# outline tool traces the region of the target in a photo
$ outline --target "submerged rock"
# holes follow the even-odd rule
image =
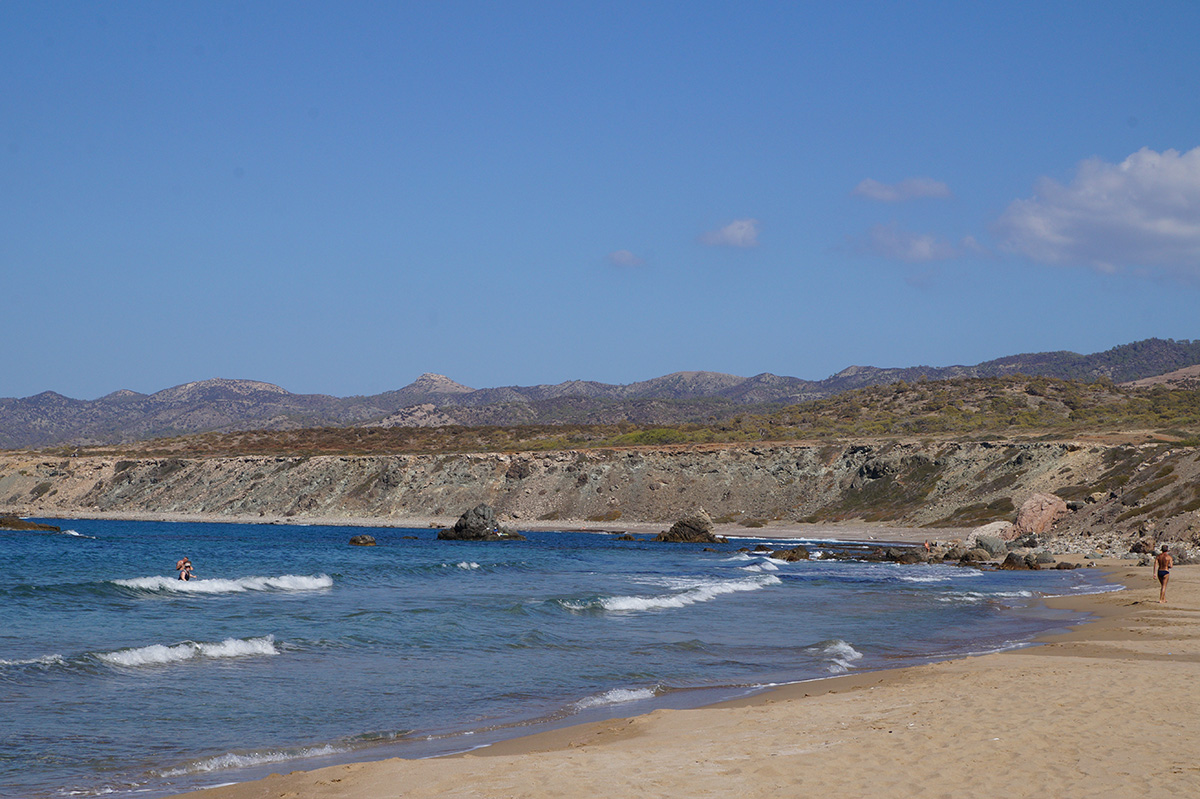
[[[349,541],[349,545],[360,546],[376,546],[376,541],[373,536],[363,534],[359,534],[351,537]]]

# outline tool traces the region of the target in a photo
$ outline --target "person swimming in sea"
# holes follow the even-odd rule
[[[191,580],[194,576],[192,564],[189,557],[185,556],[185,557],[176,562],[176,568],[179,573],[179,579],[185,581]]]

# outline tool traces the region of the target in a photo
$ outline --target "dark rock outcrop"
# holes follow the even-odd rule
[[[349,541],[349,545],[360,546],[376,546],[376,541],[374,537],[366,534],[359,534],[351,537]]]
[[[0,517],[0,529],[20,531],[28,530],[31,531],[45,531],[60,532],[61,528],[57,526],[32,522],[13,516]]]
[[[1040,568],[1036,555],[1032,554],[1020,554],[1016,552],[1009,552],[1005,559],[999,567],[1000,569],[1011,570],[1035,570]]]
[[[683,543],[723,543],[724,539],[712,533],[713,523],[709,514],[704,509],[700,509],[694,513],[675,522],[670,529],[659,534],[654,540],[660,542]]]
[[[793,562],[810,559],[810,554],[806,548],[798,546],[790,549],[773,551],[770,556],[775,559],[789,562]]]
[[[991,558],[991,554],[987,550],[977,547],[968,551],[961,556],[960,561],[970,563],[983,562],[987,561]]]
[[[441,540],[498,541],[526,540],[524,535],[500,526],[495,517],[494,509],[486,503],[481,503],[463,514],[452,528],[444,529],[439,532],[437,538]]]

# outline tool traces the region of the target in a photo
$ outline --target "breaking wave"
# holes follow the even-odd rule
[[[598,707],[634,702],[654,698],[657,694],[657,689],[644,688],[635,689],[616,688],[604,693],[587,697],[574,703],[574,709],[583,710]]]
[[[249,767],[254,766],[338,754],[350,750],[329,745],[324,746],[292,749],[283,749],[244,753],[229,753],[192,762],[176,768],[158,772],[158,776],[167,778]]]
[[[862,658],[864,655],[847,642],[841,639],[831,639],[806,647],[804,651],[815,658],[828,661],[828,672],[833,673],[843,673],[849,671],[853,666],[854,662]]]
[[[57,654],[52,654],[33,658],[13,660],[0,659],[0,667],[27,666],[52,666],[61,665],[66,662],[62,656]]]
[[[614,596],[581,601],[560,601],[561,605],[569,610],[578,611],[598,610],[616,612],[648,611],[681,608],[694,604],[709,601],[726,594],[758,590],[783,582],[772,573],[735,580],[678,580],[672,582],[684,589],[675,593],[646,596]]]
[[[154,666],[185,661],[200,658],[218,659],[275,655],[280,654],[274,643],[274,636],[269,635],[261,638],[241,639],[230,638],[216,643],[183,642],[175,645],[153,645],[95,654],[97,659],[110,665],[126,667]]]
[[[327,589],[333,586],[333,579],[327,575],[321,574],[310,576],[295,575],[267,576],[255,576],[232,579],[204,579],[198,578],[187,581],[160,576],[113,580],[113,584],[141,591],[198,594],[217,594],[272,590],[283,591],[306,591]]]

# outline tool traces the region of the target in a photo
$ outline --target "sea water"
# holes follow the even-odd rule
[[[1044,607],[1043,596],[1110,590],[1093,572],[991,572],[949,565],[901,565],[820,559],[821,542],[806,542],[817,559],[790,563],[739,550],[755,541],[715,546],[630,542],[596,533],[529,533],[527,542],[438,542],[435,530],[72,520],[61,533],[0,531],[0,796],[161,795],[295,769],[392,756],[422,757],[471,748],[552,725],[714,702],[776,684],[1011,648],[1082,617]],[[190,556],[197,580],[176,580],[175,561]],[[349,546],[349,537],[363,531],[376,537],[377,547]]]

